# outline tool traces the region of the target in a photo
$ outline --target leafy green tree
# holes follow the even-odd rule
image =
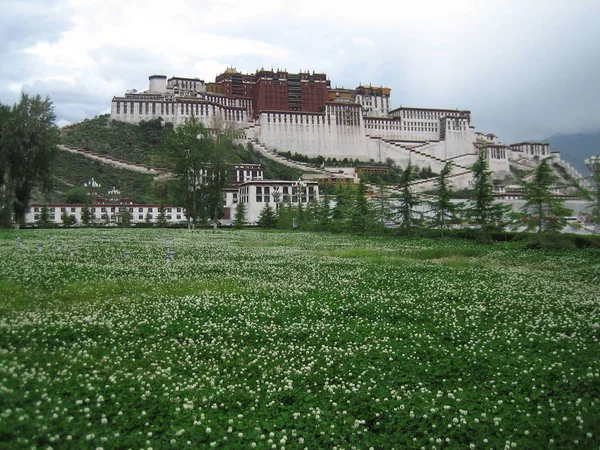
[[[355,189],[354,206],[350,215],[350,224],[352,232],[358,232],[363,233],[368,229],[372,221],[372,217],[367,198],[367,187],[364,178],[361,176],[357,189]]]
[[[432,214],[431,221],[431,226],[438,229],[443,230],[449,228],[451,223],[456,222],[459,212],[459,205],[451,201],[452,195],[450,189],[450,184],[448,178],[451,172],[451,164],[447,162],[441,172],[435,184],[435,199],[429,203]]]
[[[494,201],[493,190],[493,184],[491,180],[491,173],[488,168],[485,149],[481,149],[477,161],[472,167],[473,179],[473,188],[471,192],[470,199],[469,208],[466,212],[466,217],[473,223],[479,226],[482,233],[486,235],[491,227],[495,226],[504,216],[510,209],[510,207],[502,205]]]
[[[413,229],[418,225],[415,209],[421,203],[412,189],[412,183],[415,178],[413,166],[409,164],[404,170],[401,175],[399,187],[401,191],[398,198],[398,205],[397,212],[400,222],[400,228],[405,235],[410,235]]]
[[[0,208],[4,209],[8,208],[12,210],[17,227],[24,222],[24,217],[29,205],[32,191],[34,187],[40,187],[43,192],[49,191],[51,178],[49,170],[50,164],[56,153],[59,140],[59,131],[54,122],[55,118],[52,103],[49,98],[43,99],[38,95],[33,96],[23,93],[19,102],[11,107],[0,106],[0,185],[4,185],[4,192],[2,198],[3,203]]]
[[[247,220],[246,215],[246,206],[244,202],[238,202],[234,218],[235,222],[234,226],[236,229],[240,229],[244,227],[246,223]]]
[[[554,197],[551,191],[551,188],[556,179],[551,168],[548,163],[548,158],[542,160],[534,170],[532,179],[523,186],[525,190],[523,212],[533,216],[533,220],[529,221],[530,228],[537,229],[538,234],[544,231],[558,231],[566,225],[566,217],[573,213],[572,211],[564,207],[564,200]]]
[[[168,146],[174,165],[174,175],[177,181],[176,204],[185,207],[189,228],[197,226],[200,216],[203,197],[203,188],[207,183],[207,169],[215,144],[208,129],[196,117],[192,116],[179,126],[168,140]]]
[[[311,199],[307,204],[305,210],[305,228],[308,229],[313,230],[317,229],[318,219],[319,221],[320,206],[317,200]]]
[[[77,187],[69,190],[65,195],[65,200],[67,204],[83,204],[87,201],[89,196],[87,188],[83,187]]]
[[[274,211],[270,204],[271,203],[266,203],[261,213],[258,221],[258,225],[263,228],[275,228],[277,224],[277,219]]]

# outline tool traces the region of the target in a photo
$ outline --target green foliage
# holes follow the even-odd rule
[[[415,208],[421,203],[412,190],[411,183],[414,179],[413,171],[413,167],[409,164],[403,172],[400,182],[399,187],[401,191],[398,198],[398,203],[397,214],[400,221],[400,229],[404,235],[410,235],[414,229],[420,222],[416,217]]]
[[[165,142],[173,132],[172,124],[166,123],[159,119],[142,122],[138,124],[131,124],[110,119],[109,115],[103,115],[66,128],[62,133],[61,139],[64,144],[117,158],[134,163],[151,165],[159,167],[169,167],[169,162],[164,147]]]
[[[271,203],[266,203],[260,215],[258,222],[258,226],[265,228],[275,228],[277,224],[277,218],[273,209],[270,204]]]
[[[89,196],[87,188],[83,187],[79,187],[73,188],[68,191],[65,196],[65,202],[69,204],[83,204],[87,201]]]
[[[50,164],[56,154],[59,137],[58,129],[54,123],[55,117],[53,105],[49,98],[42,99],[39,95],[31,96],[22,92],[20,101],[11,107],[0,106],[0,185],[4,185],[0,207],[4,212],[0,215],[5,218],[1,221],[6,223],[6,218],[10,215],[4,210],[10,210],[14,215],[14,220],[18,226],[23,223],[25,214],[29,206],[33,189],[39,187],[46,193],[51,191]]]
[[[435,199],[429,203],[432,214],[430,225],[434,228],[442,230],[449,228],[451,224],[458,222],[461,206],[451,201],[452,197],[449,184],[448,177],[451,172],[451,167],[450,163],[446,163],[436,182]]]
[[[153,175],[145,174],[122,169],[95,161],[80,155],[59,150],[50,166],[50,172],[53,178],[54,189],[48,200],[54,202],[63,202],[67,193],[75,186],[80,186],[93,178],[101,184],[100,193],[105,192],[109,187],[116,186],[125,196],[130,197],[137,203],[157,203],[157,198],[153,189]],[[166,183],[175,183],[171,181]]]
[[[589,217],[592,223],[600,227],[600,157],[595,158],[585,162],[590,163],[589,168],[591,172],[591,182],[592,186],[586,194],[586,196],[590,202],[589,208],[590,212]]]
[[[364,233],[368,229],[370,229],[373,222],[373,215],[367,199],[367,188],[365,183],[365,179],[361,177],[360,182],[354,192],[354,204],[350,216],[350,229],[354,232]]]
[[[237,205],[235,215],[234,217],[235,221],[234,226],[236,229],[240,229],[244,227],[245,226],[247,221],[246,214],[246,207],[245,203],[240,201]]]
[[[55,226],[55,223],[51,221],[50,216],[49,209],[46,203],[42,203],[40,210],[39,219],[37,220],[36,225],[40,228],[51,228]]]
[[[164,228],[168,226],[168,221],[166,217],[166,210],[165,205],[161,203],[159,207],[159,212],[156,224],[156,226],[160,228]],[[146,219],[148,222],[148,217]]]
[[[379,179],[378,188],[375,199],[374,198],[372,208],[375,221],[375,229],[381,233],[385,232],[386,227],[386,223],[394,221],[395,215],[390,200],[389,195],[383,180]]]
[[[469,207],[466,212],[466,216],[471,222],[480,227],[481,233],[485,235],[493,228],[497,226],[503,219],[504,215],[508,213],[509,207],[500,204],[494,201],[493,192],[493,185],[491,179],[491,173],[488,168],[485,149],[480,149],[479,156],[477,161],[472,168],[474,183],[470,198]]]
[[[532,180],[524,185],[525,190],[523,212],[529,214],[529,228],[536,229],[538,233],[545,232],[560,231],[566,224],[566,217],[572,214],[572,211],[564,207],[564,200],[554,197],[551,191],[551,187],[556,179],[548,162],[548,159],[543,159],[539,164],[534,171]]]

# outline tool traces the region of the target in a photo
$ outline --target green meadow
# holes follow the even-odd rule
[[[483,245],[467,241],[354,236],[298,232],[75,229],[0,231],[0,448],[167,449],[195,448],[270,449],[497,449],[598,448],[600,444],[600,254],[599,250],[527,250],[510,243]]]

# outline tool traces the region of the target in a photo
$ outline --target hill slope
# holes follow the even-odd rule
[[[157,167],[171,167],[165,146],[166,142],[174,128],[169,124],[162,125],[158,120],[143,122],[137,125],[110,120],[107,114],[62,129],[61,143],[130,162]],[[52,167],[56,191],[52,196],[53,201],[63,201],[65,192],[72,187],[76,187],[93,177],[107,189],[115,186],[125,196],[132,197],[135,201],[144,202],[157,201],[152,186],[152,176],[128,171],[90,160],[84,157],[59,150],[57,158]],[[302,176],[303,171],[283,165],[264,156],[250,148],[240,145],[230,147],[228,158],[233,163],[263,164],[265,178],[295,180]]]

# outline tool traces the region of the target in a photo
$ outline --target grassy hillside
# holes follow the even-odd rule
[[[161,162],[165,162],[164,143],[173,130],[172,126],[168,124],[163,127],[160,122],[156,120],[146,122],[136,125],[111,120],[107,114],[80,123],[63,130],[61,139],[64,144],[119,158],[130,162],[162,166]]]
[[[110,120],[109,115],[103,115],[72,126],[62,131],[62,143],[132,162],[150,165],[157,167],[172,167],[167,154],[166,142],[173,129],[172,124],[163,124],[157,120],[143,122],[138,125]],[[300,177],[303,171],[285,166],[269,159],[247,147],[242,145],[231,147],[229,158],[232,163],[245,163],[262,164],[265,171],[265,178],[274,179],[296,179]]]
[[[143,122],[137,125],[110,120],[109,115],[103,115],[63,129],[61,143],[128,161],[158,167],[171,167],[172,164],[168,157],[166,143],[173,130],[172,124],[163,124],[158,120]],[[131,197],[137,202],[152,202],[157,201],[153,188],[152,176],[116,168],[112,166],[93,161],[82,156],[60,151],[52,166],[55,190],[51,197],[51,201],[64,201],[65,193],[71,188],[80,186],[92,177],[102,184],[102,192],[114,186],[121,191],[123,196]],[[300,177],[303,171],[285,166],[270,159],[253,150],[251,146],[236,145],[229,149],[230,153],[228,157],[231,163],[263,164],[265,178],[294,180]]]
[[[73,187],[79,187],[92,178],[102,184],[101,193],[114,186],[122,192],[123,196],[131,197],[137,202],[150,202],[155,200],[152,186],[153,176],[134,172],[118,168],[92,160],[83,156],[63,151],[58,151],[56,159],[52,163],[52,169],[54,189],[50,200],[56,202],[64,201],[66,192]]]

